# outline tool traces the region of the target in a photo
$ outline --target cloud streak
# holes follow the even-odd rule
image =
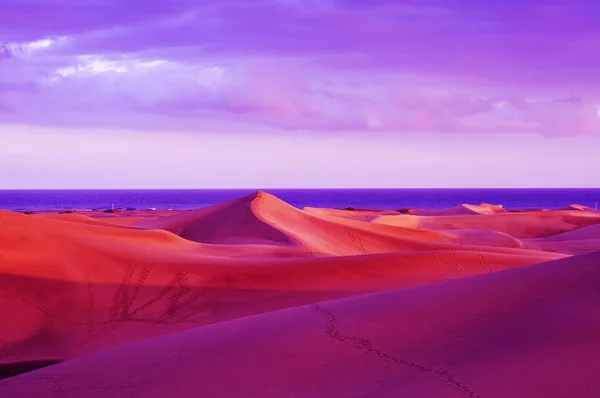
[[[333,131],[443,132],[534,132],[547,135],[599,134],[600,120],[597,115],[600,91],[595,84],[600,78],[600,5],[591,1],[565,1],[493,2],[445,0],[414,1],[302,0],[208,0],[129,0],[49,0],[5,1],[0,6],[0,122],[36,124],[145,127],[192,129],[214,119],[296,130]]]

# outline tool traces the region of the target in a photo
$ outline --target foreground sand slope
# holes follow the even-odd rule
[[[8,398],[33,397],[143,397],[237,397],[292,396],[303,397],[364,396],[420,398],[424,397],[555,398],[573,397],[594,398],[600,395],[600,253],[593,253],[504,271],[441,283],[361,296],[264,314],[194,329],[108,350],[12,378],[0,382],[2,396]]]

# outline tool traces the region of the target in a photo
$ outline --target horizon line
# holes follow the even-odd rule
[[[600,189],[600,187],[380,187],[366,188],[362,187],[326,188],[321,187],[317,188],[304,187],[300,188],[281,188],[273,187],[271,188],[0,188],[0,192],[5,191],[266,191],[270,190],[289,191],[301,191],[336,190],[340,191],[347,190],[361,190],[365,191],[370,190],[566,190],[579,190]]]

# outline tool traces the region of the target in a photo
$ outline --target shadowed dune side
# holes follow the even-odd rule
[[[600,239],[600,224],[595,224],[559,234],[541,239],[537,239],[534,241],[555,242],[565,241],[582,240],[587,240]]]
[[[524,247],[533,250],[540,250],[552,252],[558,252],[570,254],[581,254],[596,251],[600,251],[600,223],[566,232],[546,238],[532,239],[524,241]]]
[[[262,397],[267,390],[271,396],[360,396],[528,398],[533,397],[556,398],[570,397],[589,398],[600,396],[600,316],[600,253],[593,253],[499,272],[435,284],[360,296],[263,314],[193,329],[108,350],[0,381],[0,390],[6,398],[41,396],[54,397],[79,397],[85,391],[86,397],[182,397]]]
[[[172,216],[135,223],[134,226],[149,229],[162,229],[192,241],[204,243],[231,243],[235,244],[252,243],[264,243],[292,245],[296,242],[289,236],[268,224],[261,218],[261,212],[255,210],[259,200],[267,194],[261,192],[257,193],[219,204],[206,207],[189,212],[183,212]],[[292,207],[273,197],[270,211],[277,211],[279,207]]]
[[[541,241],[537,242],[525,242],[523,247],[533,250],[538,251],[542,250],[551,253],[561,253],[570,255],[590,253],[597,251],[600,251],[600,239],[589,239],[585,240],[571,240],[552,242],[547,242]]]

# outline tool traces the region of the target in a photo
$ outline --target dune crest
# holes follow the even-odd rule
[[[291,244],[295,243],[290,237],[264,221],[265,216],[270,212],[285,212],[287,207],[291,207],[284,202],[261,191],[238,199],[188,212],[184,212],[168,217],[134,223],[133,226],[148,229],[162,229],[173,233],[186,239],[202,243],[252,243]]]
[[[374,225],[361,221],[314,214],[298,209],[263,191],[245,197],[193,211],[172,216],[133,224],[139,228],[167,230],[186,239],[203,243],[238,244],[251,243],[249,244],[263,243],[296,246],[307,252],[334,255],[370,254],[410,250],[413,245],[422,245],[421,240],[430,241],[439,241],[451,237],[443,233],[383,225]]]

